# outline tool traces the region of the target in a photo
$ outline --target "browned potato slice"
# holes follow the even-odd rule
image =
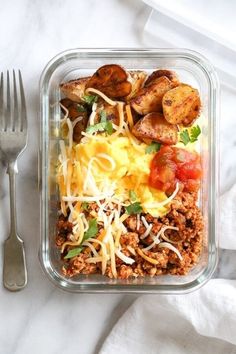
[[[141,115],[144,115],[153,112],[161,112],[162,110],[162,99],[165,93],[171,89],[173,87],[171,82],[167,77],[163,76],[159,78],[158,78],[151,83],[146,87],[145,87],[138,91],[138,92],[135,97],[131,99],[130,103],[132,107],[135,111]]]
[[[69,117],[72,122],[77,118],[79,117],[83,117],[84,118],[75,124],[73,131],[73,140],[78,143],[79,143],[82,137],[82,131],[85,131],[88,121],[88,116],[87,111],[80,112],[78,109],[78,104],[67,98],[60,100],[60,103],[69,110]]]
[[[126,100],[127,102],[137,94],[137,93],[144,85],[145,80],[148,74],[143,71],[130,71],[129,74],[129,81],[130,81],[132,86],[132,90],[130,94],[126,97]]]
[[[185,126],[188,126],[192,124],[194,120],[198,117],[200,113],[201,103],[198,90],[193,88],[186,84],[182,84],[177,87],[165,93],[162,101],[163,105],[163,110],[164,116],[167,121],[172,124],[181,124]]]
[[[153,72],[147,79],[145,83],[145,86],[147,86],[152,82],[158,78],[164,76],[166,77],[172,82],[173,86],[174,87],[179,85],[179,79],[176,73],[172,71],[163,69],[161,69]]]
[[[94,88],[99,90],[110,98],[121,98],[129,95],[131,91],[132,87],[131,83],[128,80],[128,75],[126,71],[120,66],[115,64],[111,64],[109,65],[105,65],[99,68],[91,78],[90,78],[86,84],[86,88]]]
[[[85,78],[81,78],[76,80],[72,80],[68,82],[64,83],[63,82],[60,86],[61,91],[65,96],[73,101],[80,103],[84,101],[82,99],[85,93],[85,86],[89,79],[88,77]]]
[[[178,139],[177,133],[178,129],[176,125],[169,124],[164,118],[161,113],[153,112],[155,113],[150,113],[145,116],[138,121],[133,128],[132,132],[138,139],[142,140],[147,143],[151,143],[153,141],[168,145],[173,145],[177,143]]]

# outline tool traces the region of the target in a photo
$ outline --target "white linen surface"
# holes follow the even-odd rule
[[[213,279],[200,289],[192,293],[184,295],[145,295],[137,299],[116,324],[102,346],[100,354],[116,353],[123,354],[150,354],[154,353],[163,354],[231,354],[236,353],[236,280]],[[221,128],[222,136],[226,136],[226,131],[235,131],[233,120],[235,100],[235,93],[232,89],[236,89],[236,41],[232,29],[236,27],[236,23],[230,14],[236,6],[235,2],[229,0],[224,2],[203,0],[197,1],[189,0],[178,2],[170,0],[163,1],[155,0],[142,0],[154,8],[144,28],[143,36],[144,44],[155,47],[159,44],[163,47],[183,47],[198,51],[210,59],[216,67],[222,83],[227,84],[223,88],[222,115],[224,119]],[[235,173],[231,180],[231,188],[220,197],[220,247],[228,249],[236,249],[235,223],[236,215],[236,194]],[[221,178],[225,179],[224,171],[231,173],[231,167],[224,165],[225,160],[230,164],[232,160],[228,159],[222,159],[221,164]],[[225,140],[221,152],[223,156],[227,144]],[[224,30],[220,31],[224,22]]]
[[[217,279],[211,281],[204,287],[193,293],[182,296],[178,295],[161,296],[153,295],[141,296],[120,319],[106,340],[101,349],[99,354],[108,354],[112,353],[127,354],[211,354],[236,354],[236,308],[235,304],[236,292],[236,281],[229,281]]]

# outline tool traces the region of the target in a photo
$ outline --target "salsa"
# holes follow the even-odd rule
[[[190,192],[195,192],[199,190],[200,184],[200,179],[202,175],[202,171],[200,157],[197,152],[190,152],[184,149],[176,147],[163,146],[155,155],[151,163],[150,173],[149,178],[149,185],[154,188],[161,190],[167,193],[172,193],[176,186],[177,181],[182,185],[183,191]]]

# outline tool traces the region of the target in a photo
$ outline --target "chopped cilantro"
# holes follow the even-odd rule
[[[137,200],[137,196],[135,192],[132,190],[130,190],[129,193],[129,197],[132,202],[135,202]]]
[[[84,102],[88,104],[88,105],[92,105],[93,103],[97,102],[98,96],[94,95],[84,95],[83,98]]]
[[[82,105],[81,104],[77,104],[77,108],[78,112],[86,112],[86,108]]]
[[[64,258],[65,259],[73,258],[74,257],[81,253],[81,252],[83,248],[81,247],[76,247],[78,248],[71,249]]]
[[[157,142],[153,142],[148,146],[146,147],[145,152],[147,154],[149,154],[154,153],[159,151],[161,147],[161,144]]]
[[[81,205],[81,210],[85,211],[89,211],[88,210],[89,203],[85,202],[84,201]]]
[[[132,215],[141,213],[143,210],[141,205],[140,202],[136,202],[132,204],[129,204],[131,205],[125,207],[127,214]]]
[[[97,221],[96,219],[92,219],[90,220],[89,221],[89,227],[87,231],[86,231],[84,235],[83,240],[84,241],[90,238],[95,236],[98,232]]]
[[[106,116],[106,112],[105,111],[101,111],[100,114],[100,123],[94,124],[96,125],[92,125],[88,127],[87,126],[86,132],[90,134],[100,131],[101,132],[105,131],[109,135],[111,135],[113,131],[113,127],[111,121],[108,121]]]
[[[180,142],[181,142],[185,145],[187,145],[189,143],[193,143],[198,140],[198,136],[201,134],[201,130],[198,124],[197,126],[193,126],[190,130],[190,134],[188,129],[183,130],[180,134]]]
[[[201,134],[201,130],[198,124],[197,126],[193,126],[191,129],[190,134],[190,138],[192,143],[196,141],[197,141],[198,136]]]

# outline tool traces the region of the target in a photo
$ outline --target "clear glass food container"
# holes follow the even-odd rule
[[[43,270],[50,280],[56,285],[68,291],[81,292],[137,293],[185,293],[198,288],[211,278],[217,263],[218,203],[218,156],[219,86],[217,76],[213,66],[203,57],[194,51],[175,49],[76,49],[61,53],[51,60],[43,71],[40,83],[41,117],[40,158],[41,217],[41,228],[40,259]],[[188,83],[199,90],[202,102],[202,116],[201,125],[202,133],[200,137],[200,151],[203,167],[203,175],[199,199],[199,205],[203,214],[205,226],[205,236],[203,242],[203,249],[198,264],[194,266],[188,275],[180,276],[162,275],[162,276],[138,278],[126,280],[116,279],[110,279],[101,275],[81,275],[71,278],[65,277],[61,271],[62,263],[59,250],[55,246],[56,225],[58,214],[58,207],[59,197],[56,182],[56,169],[59,150],[59,134],[61,114],[59,105],[60,95],[59,84],[68,80],[90,75],[103,65],[110,63],[119,64],[130,70],[143,70],[150,72],[158,68],[165,68],[176,71],[180,77],[181,82]]]

